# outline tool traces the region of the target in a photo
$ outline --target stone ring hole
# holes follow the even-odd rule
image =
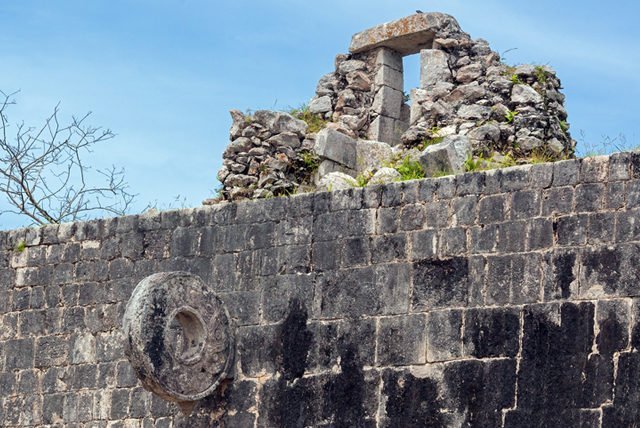
[[[172,312],[174,313],[169,317],[170,321],[167,327],[166,336],[166,341],[173,350],[174,357],[183,364],[188,365],[195,364],[202,358],[205,345],[207,338],[207,333],[202,319],[195,309],[187,306],[184,306]]]

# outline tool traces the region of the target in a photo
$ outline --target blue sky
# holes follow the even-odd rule
[[[506,62],[548,64],[555,68],[565,88],[570,125],[575,139],[582,130],[588,144],[581,147],[584,152],[607,136],[626,135],[628,145],[640,145],[637,101],[640,96],[640,30],[635,21],[640,14],[638,2],[566,1],[539,0],[535,2],[492,1],[330,0],[319,1],[269,0],[158,0],[23,0],[0,2],[0,89],[7,92],[19,89],[18,104],[9,111],[10,121],[38,125],[60,100],[63,116],[93,111],[91,124],[112,128],[118,137],[96,149],[90,161],[98,167],[125,166],[129,185],[138,196],[134,212],[153,202],[165,207],[179,194],[190,207],[213,195],[230,124],[229,109],[287,109],[310,100],[319,77],[332,70],[335,54],[346,52],[352,34],[378,24],[408,15],[417,9],[452,13],[472,38],[484,38],[500,53],[516,48],[506,54]],[[418,83],[417,57],[405,59],[406,89]],[[0,230],[28,224],[17,216],[5,215],[0,216]]]

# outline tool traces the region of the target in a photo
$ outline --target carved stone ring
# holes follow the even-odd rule
[[[228,312],[216,294],[198,277],[185,272],[165,272],[151,275],[140,282],[134,290],[125,310],[123,325],[125,336],[125,353],[145,387],[165,399],[185,404],[201,399],[211,394],[225,377],[230,366],[233,353],[233,342],[230,331]]]

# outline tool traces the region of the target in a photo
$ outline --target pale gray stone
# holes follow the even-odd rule
[[[388,144],[384,142],[363,140],[358,140],[356,144],[357,155],[356,170],[357,173],[363,173],[377,169],[384,164],[389,162],[393,154],[393,148]]]
[[[473,63],[459,69],[456,76],[456,81],[463,83],[468,83],[473,81],[479,78],[482,74],[483,70],[481,65],[477,63]]]
[[[355,71],[350,73],[346,76],[348,84],[348,87],[352,89],[366,92],[371,90],[371,80],[368,74],[362,71]]]
[[[372,105],[372,110],[377,113],[395,119],[399,119],[401,114],[401,106],[403,102],[403,93],[399,91],[383,85],[377,92]]]
[[[362,61],[358,60],[348,60],[341,63],[338,68],[338,72],[343,75],[347,75],[347,74],[358,70],[362,70],[366,69],[366,63]]]
[[[308,125],[303,121],[294,117],[287,113],[280,112],[276,114],[273,124],[272,129],[274,133],[291,132],[303,137],[307,131]]]
[[[332,110],[332,106],[331,97],[327,95],[315,98],[309,103],[309,112],[316,114],[324,113],[328,112]]]
[[[231,155],[243,152],[248,152],[253,146],[253,145],[250,139],[245,137],[239,137],[230,143],[227,147],[223,155],[226,157],[232,156]]]
[[[487,119],[491,113],[491,108],[487,107],[474,104],[475,105],[463,105],[458,111],[458,116],[464,119],[476,120],[481,119]]]
[[[344,173],[340,172],[331,172],[320,179],[318,186],[318,190],[323,191],[330,191],[341,190],[350,188],[358,186],[356,180],[352,177]]]
[[[522,84],[518,84],[513,87],[511,98],[511,102],[519,104],[535,104],[542,103],[543,99],[541,95],[532,88],[531,86]]]
[[[356,151],[356,141],[348,136],[333,129],[329,128],[325,128],[316,135],[314,150],[320,157],[334,161],[351,169],[355,169],[357,160]]]
[[[387,86],[391,88],[399,91],[403,91],[404,87],[403,78],[403,73],[392,68],[388,66],[381,66],[376,74],[374,82],[375,82],[376,86]]]
[[[444,51],[431,49],[425,49],[420,52],[421,69],[420,70],[420,87],[424,89],[429,89],[436,85],[439,82],[450,82],[452,79],[451,71],[449,67],[448,56]]]
[[[455,173],[460,173],[464,172],[464,164],[466,160],[471,154],[471,147],[468,137],[457,135],[445,137],[441,143],[429,146],[423,151],[419,159],[421,165],[427,176],[433,176],[442,172]]]
[[[401,175],[396,169],[388,167],[383,167],[378,170],[371,178],[368,183],[368,185],[385,184],[391,183],[397,181],[401,178]]]
[[[232,118],[232,125],[230,131],[230,136],[232,140],[237,138],[241,136],[243,130],[247,125],[245,118],[245,116],[241,111],[237,110],[230,110],[230,114]]]
[[[518,145],[520,149],[527,151],[531,151],[540,148],[544,145],[544,141],[538,138],[531,136],[524,137],[516,139]]]
[[[499,126],[495,124],[489,123],[472,130],[467,133],[467,137],[473,140],[481,141],[485,141],[498,142],[501,134]]]
[[[372,140],[385,142],[392,145],[400,144],[403,132],[401,127],[396,126],[398,121],[392,118],[384,116],[379,116],[371,122],[368,132],[368,138]]]
[[[278,147],[289,147],[295,149],[300,147],[301,143],[300,137],[296,134],[291,132],[284,132],[270,138],[267,142]],[[262,148],[257,148],[261,149],[265,150]],[[263,151],[263,155],[265,154]]]
[[[402,55],[395,51],[391,49],[385,48],[379,48],[376,58],[376,64],[378,65],[387,66],[400,72],[404,71],[403,70],[403,62]]]

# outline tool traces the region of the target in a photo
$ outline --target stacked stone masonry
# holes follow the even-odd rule
[[[364,172],[365,177],[391,162],[392,157],[370,165],[368,169],[359,168],[360,161],[347,164],[322,152],[313,142],[320,138],[337,151],[346,150],[345,145],[373,146],[374,152],[382,144],[395,148],[394,157],[416,156],[410,150],[423,150],[447,137],[463,139],[473,160],[500,165],[505,158],[514,163],[528,163],[531,159],[558,160],[574,157],[575,142],[570,136],[561,84],[553,69],[545,65],[507,65],[485,40],[471,38],[452,16],[440,13],[419,13],[354,34],[348,53],[336,55],[335,70],[321,77],[306,111],[296,113],[313,127],[285,113],[259,111],[250,116],[232,110],[231,143],[226,151],[218,177],[222,184],[221,197],[228,200],[268,197],[322,188],[318,179],[332,172],[346,173],[354,177]],[[420,54],[420,87],[404,89],[403,56]],[[315,171],[308,161],[314,152],[322,162]],[[334,136],[317,134],[323,128]],[[443,172],[458,172],[459,166]],[[345,136],[333,138],[341,132]]]
[[[307,426],[364,427],[552,427],[628,427],[640,423],[640,221],[640,154],[621,154],[568,161],[341,191],[224,204],[196,209],[0,232],[0,426],[127,427],[298,427]],[[142,278],[161,271],[185,271],[199,276],[216,291],[230,312],[236,344],[234,370],[215,394],[198,402],[190,416],[142,388],[123,352],[122,315],[133,289]]]

